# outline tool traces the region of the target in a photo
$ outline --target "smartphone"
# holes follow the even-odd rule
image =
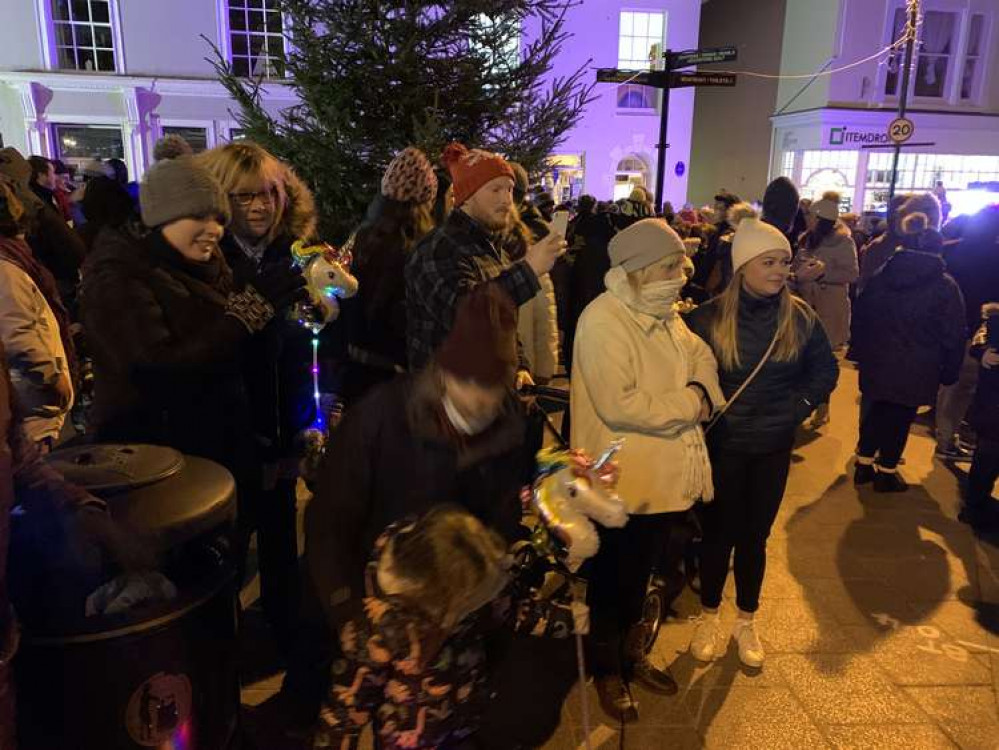
[[[552,233],[561,235],[563,238],[566,237],[569,219],[569,213],[565,211],[556,211],[553,215],[551,226]]]

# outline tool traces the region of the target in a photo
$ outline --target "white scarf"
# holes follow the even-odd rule
[[[659,321],[671,339],[678,357],[678,366],[682,372],[690,374],[690,364],[686,344],[690,339],[686,326],[676,313],[675,304],[686,281],[686,277],[642,286],[642,293],[636,293],[622,267],[618,266],[609,270],[605,277],[606,288],[635,314],[652,317]],[[685,448],[686,459],[683,463],[683,473],[681,490],[686,501],[695,502],[699,499],[709,503],[714,496],[711,466],[703,430],[699,423],[684,428],[666,438],[679,440]]]

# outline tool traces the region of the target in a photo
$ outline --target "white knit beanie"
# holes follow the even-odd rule
[[[784,250],[790,255],[792,251],[788,240],[779,229],[756,218],[745,218],[740,223],[735,233],[732,245],[732,260],[733,272],[737,271],[752,259],[772,250]]]
[[[609,254],[612,266],[620,266],[627,272],[638,271],[660,260],[675,254],[685,255],[685,247],[681,239],[665,220],[649,218],[634,223],[614,236],[609,243]]]

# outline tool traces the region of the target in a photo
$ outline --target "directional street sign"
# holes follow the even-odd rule
[[[694,86],[713,86],[732,87],[736,85],[737,77],[735,74],[723,74],[703,72],[682,73],[676,72],[671,73],[670,88],[682,88]]]
[[[672,53],[670,63],[672,68],[681,68],[693,65],[709,64],[733,61],[737,59],[738,53],[736,47],[724,47],[720,48],[698,49]]]
[[[636,70],[624,70],[609,68],[611,69],[598,69],[596,78],[597,82],[623,83],[632,83],[636,85],[643,85],[659,87],[663,87],[668,79],[666,73],[662,71]]]

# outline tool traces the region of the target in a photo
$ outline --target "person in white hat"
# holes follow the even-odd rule
[[[838,367],[825,332],[811,308],[787,289],[792,254],[789,242],[780,230],[753,217],[741,221],[733,239],[733,280],[723,293],[691,312],[687,324],[712,347],[719,364],[719,379],[726,401],[724,412],[707,434],[713,471],[714,501],[704,508],[701,556],[701,614],[689,651],[698,660],[708,661],[725,651],[718,611],[733,551],[738,615],[734,633],[741,661],[749,667],[761,667],[765,656],[754,624],[766,563],[766,543],[785,490],[795,430],[820,403],[826,402],[838,379]]]
[[[683,242],[663,219],[639,220],[616,235],[609,244],[611,268],[605,276],[606,290],[583,311],[576,330],[571,388],[571,444],[596,456],[613,440],[625,438],[619,457],[621,477],[618,489],[631,517],[624,529],[601,529],[601,550],[593,560],[589,578],[588,602],[591,608],[591,665],[603,709],[618,721],[636,721],[638,712],[627,683],[633,680],[660,694],[672,694],[677,688],[670,674],[648,662],[644,647],[649,635],[642,620],[643,603],[652,567],[666,543],[670,529],[699,499],[710,500],[713,493],[710,463],[701,426],[722,403],[715,359],[709,347],[689,330],[674,309],[686,280],[684,272],[685,251]]]

